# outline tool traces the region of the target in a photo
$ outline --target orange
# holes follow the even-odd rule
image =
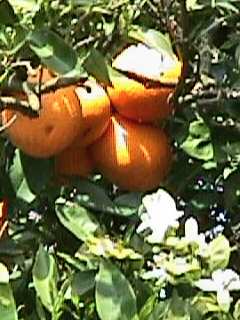
[[[2,112],[2,121],[5,125],[14,115],[18,115],[16,119],[6,130],[9,138],[13,144],[29,155],[34,157],[45,158],[55,155],[65,149],[74,139],[78,135],[82,121],[82,114],[80,105],[76,94],[75,93],[75,86],[68,86],[41,95],[41,107],[38,117],[32,118],[20,112],[13,111],[9,109]],[[47,69],[43,69],[43,74],[42,81],[45,82],[53,77]],[[35,76],[29,77],[29,81],[34,83],[39,82],[40,74],[39,69]],[[20,93],[16,95],[21,96],[24,94]]]
[[[133,45],[126,49],[119,55],[115,59],[112,64],[114,68],[128,75],[126,76],[119,74],[117,75],[113,73],[111,78],[112,86],[108,86],[107,89],[112,104],[117,111],[119,113],[127,118],[140,122],[152,122],[156,120],[161,120],[166,118],[173,112],[173,106],[170,102],[170,95],[174,92],[175,86],[181,74],[181,63],[174,54],[160,52],[155,49],[150,48],[142,44]]]
[[[62,151],[60,154],[56,155],[55,160],[55,169],[56,175],[57,177],[64,176],[75,176],[86,177],[90,175],[93,171],[94,167],[93,163],[87,149],[83,147],[76,146],[76,144],[72,144],[72,145]]]
[[[118,115],[113,115],[110,124],[104,135],[89,147],[93,159],[97,167],[102,174],[112,182],[117,185],[122,189],[132,191],[145,191],[150,190],[158,186],[166,176],[170,168],[172,156],[171,150],[167,136],[161,129],[145,124],[138,124]]]
[[[82,116],[83,120],[80,133],[74,142],[82,146],[86,146],[92,143],[103,134],[107,127],[109,123],[111,114],[110,101],[107,94],[103,88],[95,81],[95,80],[91,79],[86,81],[83,85],[77,87],[75,90],[80,102],[82,110]]]
[[[170,96],[174,89],[171,87],[167,87],[160,85],[148,87],[139,81],[123,76],[119,76],[111,79],[113,86],[106,88],[113,106],[119,114],[129,119],[145,123],[167,118],[173,111],[173,107],[168,100]]]

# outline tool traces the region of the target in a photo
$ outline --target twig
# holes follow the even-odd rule
[[[180,103],[191,103],[196,102],[200,105],[208,105],[215,104],[221,100],[230,100],[228,99],[236,100],[240,99],[240,88],[236,88],[232,89],[228,88],[223,88],[219,89],[215,88],[205,89],[200,90],[196,92],[192,92],[192,93],[180,98]]]
[[[27,101],[23,101],[13,97],[0,97],[0,111],[2,111],[6,109],[6,108],[11,109],[18,111],[20,111],[26,114],[31,117],[35,117],[38,116],[38,112],[33,110],[31,106]]]
[[[4,124],[0,127],[0,133],[1,133],[10,127],[11,127],[11,126],[17,119],[17,114],[15,114],[9,119],[11,120],[9,120]]]
[[[74,77],[54,77],[56,78],[50,80],[45,83],[41,83],[41,81],[36,84],[29,82],[28,83],[29,88],[33,91],[38,94],[47,93],[61,88],[64,87],[76,84],[77,83],[82,82],[87,78],[80,76],[76,76]],[[8,92],[23,92],[24,90],[22,81],[19,81],[15,79],[11,79],[8,83],[4,85],[4,83],[0,88],[3,93]],[[40,82],[40,87],[39,85]]]

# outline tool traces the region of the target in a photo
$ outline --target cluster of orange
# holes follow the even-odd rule
[[[96,169],[112,182],[123,189],[144,191],[156,188],[165,177],[170,168],[172,156],[168,138],[164,131],[155,125],[156,120],[165,119],[172,111],[172,106],[169,102],[169,95],[173,92],[175,84],[181,73],[181,63],[177,60],[164,71],[168,85],[164,85],[159,81],[145,81],[145,71],[141,71],[141,67],[137,67],[140,73],[140,78],[125,76],[119,74],[111,78],[112,85],[104,88],[94,79],[89,79],[84,83],[61,88],[41,95],[41,107],[39,117],[31,118],[21,113],[7,109],[2,114],[2,123],[7,124],[15,114],[17,119],[6,129],[11,142],[25,153],[34,157],[45,158],[55,156],[55,167],[57,176],[63,176],[67,177],[76,175],[86,177],[93,173]],[[123,71],[127,71],[138,76],[135,70],[125,70],[127,65],[126,58],[131,50],[126,49],[115,59],[113,66]],[[41,81],[46,81],[54,77],[47,69],[43,69],[41,75]],[[28,81],[34,83],[39,82],[40,74],[37,70],[35,75],[30,75]],[[144,55],[142,65],[149,64]],[[140,60],[137,55],[135,61]],[[24,97],[23,93],[18,95]]]

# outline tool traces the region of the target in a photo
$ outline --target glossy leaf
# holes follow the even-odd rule
[[[119,215],[122,215],[122,212],[119,212],[118,208],[114,203],[108,196],[105,190],[101,187],[89,181],[85,180],[77,180],[79,181],[74,184],[78,189],[78,193],[74,200],[80,205],[82,205],[87,208],[96,210],[97,211],[101,211],[107,213]]]
[[[21,163],[24,175],[30,189],[35,193],[39,193],[44,190],[48,183],[52,178],[53,174],[53,163],[52,159],[41,159],[33,158],[21,152],[20,151],[20,155]]]
[[[82,295],[94,288],[95,282],[95,275],[96,275],[94,271],[88,270],[90,271],[80,271],[74,274],[71,285],[72,289],[72,294],[75,295]]]
[[[52,313],[54,308],[55,303],[58,293],[57,287],[58,275],[56,263],[52,255],[50,255],[41,245],[36,255],[36,258],[33,269],[33,280],[34,286],[39,297],[43,305]]]
[[[108,70],[108,67],[105,60],[103,56],[100,52],[93,48],[86,59],[84,63],[84,67],[87,71],[90,74],[96,78],[99,82],[103,82],[106,85],[111,85],[111,82]]]
[[[46,28],[40,28],[42,29],[37,29],[32,32],[29,37],[30,47],[41,60],[43,64],[44,64],[51,69],[61,74],[67,73],[74,69],[78,62],[76,53],[74,51],[59,35],[52,31]]]
[[[7,269],[6,266],[1,263],[0,266],[0,319],[9,320],[16,320],[18,319],[16,307],[11,287],[9,281],[9,274]]]
[[[212,271],[219,269],[223,269],[227,267],[229,262],[231,250],[229,242],[225,236],[221,235],[220,235],[212,241],[210,243],[208,249],[209,257],[207,262],[209,266],[209,270]]]
[[[134,39],[138,41],[140,41],[151,47],[161,51],[164,51],[169,55],[175,58],[172,48],[169,36],[165,35],[158,31],[151,29],[146,29],[142,27],[137,26],[133,26],[132,30],[129,32],[129,36]]]
[[[98,314],[101,320],[138,320],[136,304],[136,298],[133,290],[129,282],[126,278],[117,267],[108,261],[103,261],[100,265],[99,272],[96,277],[96,305]]]
[[[207,161],[212,159],[213,157],[213,146],[211,142],[210,132],[209,129],[203,121],[204,120],[198,119],[200,120],[193,121],[190,125],[189,130],[189,134],[185,141],[181,144],[181,148],[190,156],[197,159]]]
[[[70,202],[62,198],[56,199],[56,213],[61,223],[79,239],[85,242],[89,237],[93,236],[96,231],[99,227],[97,222],[85,208],[76,203]]]
[[[36,197],[34,193],[31,190],[26,179],[23,169],[21,161],[20,152],[17,148],[14,157],[13,162],[10,168],[9,173],[10,180],[17,197],[29,203],[31,203]]]

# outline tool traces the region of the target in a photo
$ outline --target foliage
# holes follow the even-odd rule
[[[240,4],[233,0],[181,0],[177,1],[131,0],[122,1],[108,0],[53,0],[33,0],[29,1],[1,0],[0,5],[0,79],[1,93],[14,89],[14,79],[23,82],[26,78],[27,69],[42,63],[65,77],[85,78],[89,73],[105,84],[110,82],[109,65],[112,57],[128,43],[140,40],[153,47],[169,51],[170,41],[183,62],[183,74],[173,98],[177,106],[176,113],[165,124],[171,138],[175,154],[174,166],[168,178],[159,190],[153,190],[152,194],[131,193],[120,190],[98,175],[89,180],[75,179],[69,187],[59,187],[53,184],[53,160],[32,159],[13,147],[3,134],[0,139],[0,197],[9,201],[9,237],[0,240],[0,319],[76,319],[97,320],[120,319],[131,320],[209,319],[240,320],[239,215],[240,118],[239,107],[240,25],[239,20]]]

